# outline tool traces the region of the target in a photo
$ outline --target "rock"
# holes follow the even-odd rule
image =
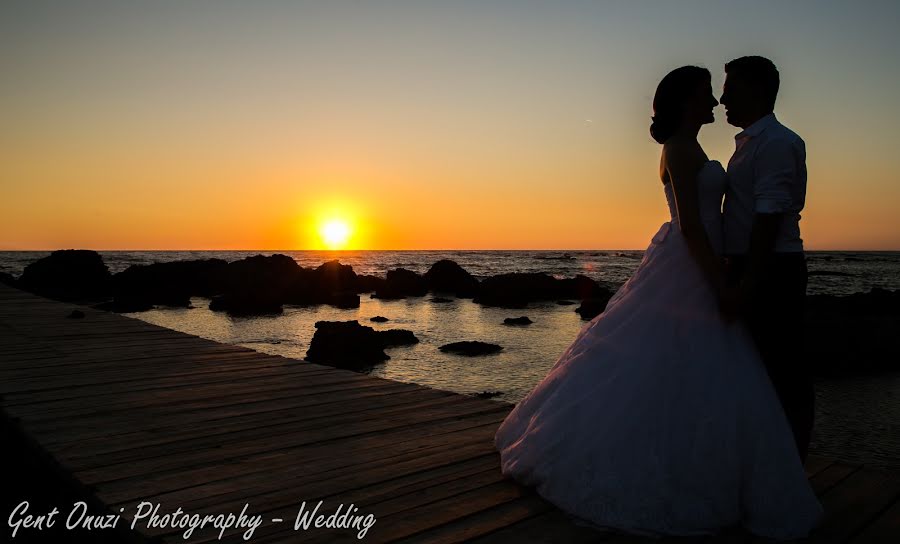
[[[66,301],[98,300],[109,297],[111,275],[100,254],[90,250],[69,250],[55,250],[49,255],[27,265],[17,283],[19,287],[45,297]]]
[[[815,375],[829,377],[892,372],[900,371],[900,345],[897,341],[897,333],[900,329],[900,290],[894,291],[875,288],[867,293],[856,293],[848,296],[812,295],[807,297],[804,325],[804,335],[805,357]]]
[[[543,300],[550,298],[557,298],[558,286],[556,279],[544,273],[506,273],[485,278],[480,283],[479,292],[473,301],[482,305],[515,308],[525,307],[529,301]]]
[[[579,306],[574,310],[580,315],[582,320],[590,320],[603,312],[611,296],[605,296],[601,297],[583,300]]]
[[[306,360],[313,362],[350,369],[361,369],[391,359],[388,355],[384,353],[384,339],[372,327],[361,325],[355,320],[350,321],[319,321],[315,323],[316,330],[306,355]]]
[[[473,301],[488,306],[496,306],[510,308],[523,308],[531,301],[552,300],[567,298],[587,299],[603,297],[611,294],[594,280],[582,275],[577,275],[573,278],[557,279],[545,273],[508,273],[489,277],[480,282],[479,292]]]
[[[401,329],[390,329],[392,330],[378,331],[378,336],[382,343],[383,347],[388,347],[410,345],[419,343],[419,341],[412,331]]]
[[[880,288],[872,288],[868,293],[856,293],[846,296],[820,295],[811,295],[806,297],[806,308],[808,312],[817,313],[837,313],[847,316],[872,315],[885,315],[900,316],[900,290],[893,291]]]
[[[81,319],[85,317],[85,315],[83,311],[75,309],[66,317],[68,318],[77,319]]]
[[[471,356],[490,354],[498,352],[502,350],[502,346],[494,344],[477,341],[462,341],[443,345],[439,347],[440,351],[454,353],[462,355]]]
[[[389,319],[383,316],[375,316],[369,319],[372,321],[375,322],[385,322],[389,321]]]
[[[479,398],[489,399],[498,396],[503,393],[500,391],[481,391],[483,392],[474,393],[472,396]]]
[[[0,284],[4,284],[15,287],[17,286],[17,281],[15,277],[11,274],[4,272],[0,272]]]
[[[504,318],[504,325],[527,325],[533,323],[526,315],[521,317],[513,318]]]
[[[388,271],[385,283],[377,288],[375,294],[375,298],[384,299],[395,299],[404,298],[407,296],[424,296],[428,291],[428,287],[424,278],[415,272],[402,268],[398,268]]]
[[[314,274],[314,289],[319,292],[328,293],[349,293],[354,294],[358,293],[358,278],[351,265],[343,265],[337,260],[332,260],[324,263],[315,269]]]
[[[434,297],[430,299],[430,302],[435,303],[446,303],[453,302],[453,299],[446,298],[442,297]]]
[[[153,304],[143,298],[120,298],[110,301],[93,305],[92,307],[99,310],[121,313],[131,313],[147,311],[153,309]]]
[[[133,265],[112,277],[113,293],[113,304],[108,307],[114,311],[143,311],[157,305],[188,308],[191,296],[211,297],[224,290],[223,279],[228,263],[221,259],[206,259],[204,260],[186,260],[144,265]]]
[[[308,283],[299,266],[291,257],[281,254],[268,256],[258,255],[229,263],[223,272],[223,293],[211,300],[209,308],[215,311],[225,311],[232,315],[250,315],[282,313],[282,303],[293,302],[298,299],[307,300],[301,295],[308,292]]]
[[[447,259],[443,259],[434,263],[424,275],[428,289],[434,292],[445,292],[452,293],[459,298],[472,298],[478,293],[479,281],[467,271],[454,261]]]
[[[234,292],[216,296],[211,299],[209,305],[209,309],[213,311],[224,311],[234,317],[243,316],[266,315],[280,314],[284,312],[280,299],[276,298],[271,298],[270,294],[263,291],[257,294],[250,292]]]
[[[386,284],[386,279],[377,276],[361,274],[362,275],[357,275],[357,293],[370,293],[374,292],[380,288],[383,289]]]
[[[611,297],[613,293],[599,284],[594,280],[578,273],[574,278],[568,278],[557,280],[560,284],[559,290],[563,293],[562,298],[572,298],[580,300],[595,298]]]

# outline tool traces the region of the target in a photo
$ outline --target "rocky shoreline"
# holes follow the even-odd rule
[[[478,279],[455,262],[444,258],[434,263],[424,275],[402,268],[390,269],[384,277],[354,273],[352,267],[333,259],[315,268],[303,268],[287,255],[257,255],[230,262],[220,259],[185,260],[132,266],[112,275],[99,253],[88,250],[59,250],[29,264],[18,278],[0,272],[0,281],[49,298],[91,305],[100,309],[118,312],[141,312],[157,307],[190,307],[191,297],[210,298],[209,309],[235,316],[280,314],[285,304],[307,306],[325,304],[340,308],[359,308],[361,295],[382,299],[432,296],[432,302],[447,302],[449,296],[468,299],[483,306],[524,309],[532,302],[555,301],[561,305],[571,304],[584,321],[601,314],[614,291],[585,276],[559,279],[544,273],[506,273]],[[808,295],[805,335],[807,355],[817,376],[834,376],[900,370],[900,352],[896,338],[900,323],[900,291],[876,289],[848,296]],[[307,359],[354,368],[359,365],[353,361],[379,362],[389,358],[384,351],[386,333],[392,333],[396,343],[417,342],[409,331],[378,331],[354,322],[319,322]],[[526,315],[507,324],[528,324]],[[353,330],[341,328],[340,323],[354,323]],[[338,335],[353,342],[334,341]],[[348,350],[347,343],[358,347]]]

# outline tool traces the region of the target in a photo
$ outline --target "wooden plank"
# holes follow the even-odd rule
[[[804,465],[805,471],[808,478],[810,478],[829,467],[834,461],[833,459],[812,454],[809,454]]]
[[[409,458],[401,461],[390,459],[369,463],[351,471],[330,470],[327,476],[314,472],[284,481],[284,486],[261,486],[247,489],[243,495],[233,486],[229,488],[224,480],[221,487],[205,486],[192,489],[194,500],[184,503],[174,497],[187,495],[187,489],[178,494],[164,494],[157,496],[167,504],[179,504],[191,512],[206,513],[229,511],[249,503],[255,512],[263,513],[268,517],[284,517],[299,506],[299,500],[337,502],[362,504],[362,500],[374,504],[433,490],[439,485],[445,486],[445,490],[457,488],[461,485],[471,487],[471,479],[476,477],[496,482],[495,457],[483,444],[469,444],[454,450],[446,448],[435,449],[419,458]],[[163,528],[152,533],[161,535],[175,533],[170,529]],[[122,503],[130,511],[135,501]],[[222,492],[230,488],[233,492]]]
[[[825,519],[812,535],[817,543],[826,544],[845,542],[875,520],[879,515],[900,497],[900,483],[882,472],[868,469],[861,469],[854,472],[824,493],[822,501],[826,514]]]
[[[496,530],[524,520],[530,519],[539,514],[553,510],[553,506],[537,496],[528,496],[503,503],[497,506],[483,510],[433,529],[427,530],[394,542],[409,544],[417,543],[422,544],[459,544],[470,542],[475,538],[486,535]],[[556,534],[554,542],[562,542]],[[567,538],[564,542],[573,542]]]
[[[849,541],[855,544],[866,544],[875,543],[896,544],[900,539],[900,500],[895,500],[890,506],[883,511],[855,536]]]
[[[428,425],[436,421],[497,412],[498,408],[482,405],[459,404],[426,408],[389,419],[354,421],[336,428],[308,428],[300,424],[278,428],[265,427],[244,429],[229,434],[227,438],[228,450],[234,456],[256,451],[261,447],[295,445],[327,441],[342,437],[379,432],[394,428]],[[69,470],[80,471],[111,465],[140,462],[150,458],[165,457],[183,457],[185,453],[204,452],[212,448],[218,450],[224,439],[217,435],[209,437],[197,437],[157,446],[114,452],[86,457],[75,457],[50,449]]]
[[[469,541],[472,544],[553,544],[560,543],[583,544],[599,542],[607,535],[592,528],[576,525],[570,516],[557,509],[551,509],[546,512],[523,520]],[[415,538],[407,540],[411,544],[419,540]],[[424,537],[428,538],[428,533],[424,533]]]
[[[52,419],[61,414],[68,418],[107,411],[120,407],[132,409],[159,404],[167,404],[173,399],[178,400],[188,397],[195,401],[207,398],[219,398],[224,393],[239,393],[245,391],[273,391],[288,388],[323,386],[345,378],[339,378],[330,372],[304,368],[300,365],[279,365],[263,368],[242,367],[238,369],[223,368],[217,372],[207,372],[189,375],[190,380],[180,376],[174,380],[167,375],[152,380],[115,382],[115,390],[112,384],[106,384],[106,391],[102,388],[83,387],[79,390],[80,396],[10,406],[10,412],[33,421]],[[232,375],[232,381],[222,380],[225,375]]]
[[[384,402],[373,403],[370,399],[356,403],[348,410],[344,404],[325,410],[285,410],[275,414],[269,413],[252,421],[243,420],[238,422],[227,420],[216,426],[205,425],[199,428],[169,432],[162,436],[157,433],[149,433],[144,440],[139,440],[133,435],[123,437],[124,441],[96,440],[91,442],[75,441],[53,448],[56,454],[71,460],[87,457],[96,457],[140,449],[149,455],[158,448],[164,448],[168,445],[188,441],[209,439],[214,440],[225,437],[230,441],[252,432],[254,437],[262,435],[268,430],[277,432],[305,430],[343,425],[404,414],[412,410],[423,410],[438,407],[463,406],[464,400],[452,395],[423,396],[421,391],[413,390],[393,394]],[[418,396],[411,398],[397,396],[404,393],[414,393]]]
[[[417,425],[402,424],[378,429],[368,426],[347,431],[333,431],[334,435],[326,441],[323,436],[290,435],[283,438],[278,437],[262,442],[247,441],[240,444],[229,443],[228,449],[211,447],[202,450],[183,452],[179,455],[172,455],[147,458],[88,469],[73,471],[79,479],[90,484],[156,473],[168,470],[182,470],[223,460],[271,455],[292,454],[297,448],[338,448],[349,442],[354,447],[391,447],[396,437],[420,437],[424,434],[446,432],[450,428],[466,428],[487,422],[499,424],[504,412],[486,412],[461,419],[457,416],[452,416],[443,421],[422,422]]]
[[[835,462],[818,473],[813,477],[809,479],[815,494],[820,497],[827,491],[832,488],[855,472],[859,470],[859,466],[849,464],[841,462]]]

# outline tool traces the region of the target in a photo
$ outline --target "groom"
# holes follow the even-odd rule
[[[806,458],[813,423],[815,393],[811,374],[803,356],[802,346],[804,302],[807,280],[807,267],[799,228],[800,212],[804,206],[807,179],[805,143],[799,136],[778,121],[773,112],[779,85],[779,74],[772,61],[758,56],[746,56],[725,64],[726,78],[720,102],[725,106],[727,122],[743,130],[735,136],[736,149],[728,165],[729,186],[724,201],[725,252],[732,291],[732,306],[745,320],[758,348],[791,426],[801,460]]]

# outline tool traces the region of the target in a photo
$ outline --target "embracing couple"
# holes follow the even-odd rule
[[[654,96],[651,135],[662,147],[659,173],[671,217],[653,238],[633,276],[610,298],[605,311],[586,324],[539,384],[516,405],[498,429],[494,438],[504,474],[530,487],[584,525],[642,535],[704,535],[740,525],[756,535],[778,539],[804,538],[820,521],[824,513],[803,471],[814,414],[814,383],[803,358],[802,323],[807,271],[798,224],[807,189],[804,140],[779,122],[773,113],[780,76],[770,59],[750,55],[725,64],[726,78],[720,100],[714,97],[709,70],[693,66],[680,67],[663,77]],[[742,129],[736,136],[736,149],[726,168],[709,159],[696,138],[702,125],[714,122],[713,109],[722,102],[729,123]]]

